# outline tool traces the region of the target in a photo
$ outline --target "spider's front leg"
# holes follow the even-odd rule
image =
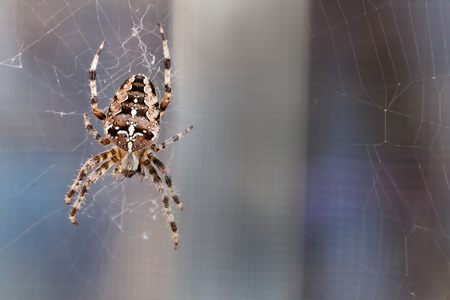
[[[97,155],[88,160],[81,168],[77,177],[72,185],[66,195],[65,201],[67,205],[71,205],[70,204],[72,198],[78,190],[85,177],[90,169],[102,162],[112,157],[113,156],[117,155],[117,151],[114,147],[113,149],[108,150]]]
[[[174,189],[171,177],[168,172],[167,168],[162,161],[155,156],[153,155],[148,155],[148,156],[152,163],[158,170],[163,175],[165,184],[167,187],[169,191],[170,196],[174,202],[178,206],[180,210],[184,210],[182,205],[177,194]]]
[[[179,248],[178,247],[178,238],[179,238],[177,226],[174,217],[172,210],[169,203],[169,193],[170,193],[172,197],[175,195],[179,204],[178,196],[172,193],[170,189],[168,194],[166,186],[163,182],[152,162],[148,157],[142,161],[142,165],[149,171],[152,178],[154,184],[160,193],[163,200],[164,208],[164,212],[167,217],[168,222],[173,234],[172,235],[175,245],[175,249]]]
[[[69,214],[69,218],[74,225],[79,225],[76,221],[76,216],[80,210],[81,206],[84,202],[84,198],[91,184],[93,183],[101,177],[113,166],[120,160],[119,154],[115,150],[114,148],[102,154],[104,154],[109,152],[116,153],[104,162],[96,169],[90,174],[84,183],[81,187],[79,194],[76,200],[72,205],[72,208]],[[116,152],[111,152],[114,150]]]

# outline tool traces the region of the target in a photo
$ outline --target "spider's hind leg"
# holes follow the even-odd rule
[[[164,62],[165,69],[164,70],[164,81],[165,95],[160,104],[160,114],[162,115],[166,109],[169,104],[171,96],[171,83],[170,79],[171,75],[171,61],[169,49],[167,40],[165,38],[164,32],[160,24],[158,24],[163,44]]]
[[[88,117],[87,114],[84,114],[84,116],[85,126],[89,133],[91,133],[94,138],[102,145],[107,145],[111,144],[111,141],[109,139],[105,138],[102,137],[98,132],[92,125],[90,122]]]
[[[99,55],[103,48],[105,44],[104,40],[99,47],[95,55],[94,56],[89,72],[89,82],[91,93],[91,104],[92,110],[95,116],[99,119],[104,122],[106,118],[106,115],[99,109],[97,104],[98,100],[97,88],[96,79],[96,71],[99,58]]]

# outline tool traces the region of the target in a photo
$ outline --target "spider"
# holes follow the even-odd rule
[[[177,226],[169,203],[170,199],[183,211],[183,207],[175,191],[167,167],[153,154],[162,150],[188,133],[193,127],[188,128],[160,144],[154,143],[160,131],[160,119],[169,104],[171,95],[171,84],[170,80],[171,74],[169,47],[160,23],[158,25],[162,40],[164,56],[164,79],[165,95],[161,102],[158,101],[152,82],[143,74],[133,75],[127,79],[117,91],[109,105],[106,114],[97,106],[98,99],[96,83],[96,70],[100,54],[105,44],[105,40],[101,43],[92,61],[89,73],[90,97],[93,114],[104,123],[104,130],[106,138],[102,137],[90,123],[88,116],[84,113],[84,120],[87,131],[92,134],[101,145],[115,144],[114,147],[91,158],[82,166],[77,177],[67,193],[65,198],[66,204],[71,206],[69,219],[74,225],[78,225],[76,219],[84,200],[89,187],[115,165],[113,176],[117,178],[119,174],[123,175],[122,180],[126,177],[131,177],[138,172],[143,179],[148,171],[155,186],[161,195],[164,206],[164,213],[167,217],[172,233],[176,250],[178,246],[178,237]],[[90,169],[98,165],[84,181]],[[71,199],[78,193],[75,201],[71,205]]]

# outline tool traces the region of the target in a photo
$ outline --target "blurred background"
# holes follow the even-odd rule
[[[302,246],[301,231],[304,199],[307,108],[307,43],[303,41],[306,33],[307,3],[286,0],[278,3],[255,1],[60,1],[52,0],[37,3],[33,1],[2,1],[2,42],[0,74],[3,94],[0,139],[1,190],[0,199],[0,294],[3,299],[297,299],[301,296],[302,270]],[[157,156],[167,164],[185,209],[182,213],[174,207],[180,235],[179,248],[175,252],[170,230],[162,213],[162,201],[150,179],[131,178],[122,182],[106,175],[90,189],[76,227],[70,223],[64,197],[83,163],[92,156],[106,150],[87,134],[83,124],[83,114],[87,112],[98,131],[103,132],[102,123],[92,116],[89,100],[88,69],[101,41],[106,40],[97,71],[100,108],[106,108],[115,92],[131,74],[144,73],[152,79],[159,96],[164,94],[164,61],[158,22],[164,27],[172,55],[173,97],[162,122],[160,142],[192,125],[194,130]]]
[[[448,87],[450,70],[447,42],[450,38],[449,4],[442,1],[300,1],[152,1],[134,0],[4,1],[0,1],[0,84],[2,108],[0,126],[0,294],[6,299],[450,299],[449,236],[450,183],[448,174],[450,128]],[[157,156],[167,164],[185,209],[182,213],[174,207],[180,235],[179,249],[175,251],[158,192],[148,179],[133,178],[122,181],[106,176],[91,187],[75,228],[69,221],[64,196],[86,159],[106,149],[85,132],[82,115],[87,112],[95,128],[102,133],[102,123],[93,117],[89,101],[88,69],[101,41],[106,40],[97,71],[100,108],[106,108],[118,87],[132,74],[143,73],[150,77],[160,95],[164,95],[163,54],[157,23],[164,27],[172,56],[172,100],[163,117],[159,143],[193,124],[194,130]]]

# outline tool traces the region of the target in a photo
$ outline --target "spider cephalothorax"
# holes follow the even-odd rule
[[[76,218],[90,185],[106,173],[109,169],[115,165],[114,176],[132,177],[136,172],[143,176],[149,173],[163,200],[165,214],[166,214],[172,231],[176,249],[178,245],[178,237],[177,228],[169,202],[170,198],[182,211],[182,206],[172,184],[172,180],[164,163],[153,154],[162,150],[183,136],[192,129],[192,126],[167,140],[159,145],[154,143],[159,133],[161,116],[169,104],[171,95],[170,70],[170,56],[168,47],[162,27],[158,24],[162,39],[165,62],[165,94],[163,99],[159,102],[156,95],[154,86],[146,76],[141,74],[133,75],[125,81],[115,94],[105,114],[97,106],[98,99],[96,85],[96,69],[100,53],[106,42],[101,44],[91,64],[90,73],[91,104],[94,115],[104,123],[105,139],[100,135],[90,123],[86,113],[84,116],[86,129],[103,145],[115,144],[113,148],[97,155],[88,160],[80,170],[77,178],[66,195],[66,202],[69,206],[74,195],[78,192],[77,198],[72,205],[69,218],[73,224],[78,225]],[[88,170],[100,164],[97,168],[89,174],[85,180]]]

